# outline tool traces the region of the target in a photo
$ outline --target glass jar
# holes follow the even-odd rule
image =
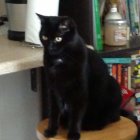
[[[105,44],[111,46],[123,46],[127,44],[128,36],[128,29],[126,20],[120,19],[118,20],[107,20],[105,21],[104,40]]]

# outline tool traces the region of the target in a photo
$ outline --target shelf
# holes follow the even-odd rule
[[[117,56],[122,57],[131,56],[131,55],[135,53],[133,52],[140,50],[140,37],[136,36],[133,37],[132,36],[127,46],[119,47],[109,47],[105,46],[104,48],[105,48],[103,52],[98,52],[100,53],[102,57],[119,57]]]

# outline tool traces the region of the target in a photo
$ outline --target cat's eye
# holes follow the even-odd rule
[[[65,25],[60,25],[59,28],[63,29],[67,29],[67,26]]]
[[[62,37],[56,37],[55,40],[57,42],[61,42],[62,41]]]
[[[65,25],[60,25],[59,27],[61,31],[66,32],[70,31],[69,30],[69,28]]]
[[[49,38],[47,36],[43,35],[42,38],[43,40],[47,40]]]

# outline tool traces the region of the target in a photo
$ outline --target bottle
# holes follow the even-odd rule
[[[104,36],[104,41],[106,45],[113,46],[125,46],[127,44],[128,32],[127,28],[127,24],[126,20],[123,19],[121,15],[118,11],[117,9],[117,5],[116,4],[112,4],[112,5],[108,14],[106,15],[105,20]]]
[[[117,5],[116,4],[112,4],[112,5],[108,14],[106,15],[105,20],[117,20],[122,19],[122,17],[120,13],[119,13],[117,9]]]

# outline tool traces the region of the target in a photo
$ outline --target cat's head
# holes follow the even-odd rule
[[[39,35],[41,41],[43,45],[47,50],[50,54],[57,53],[63,50],[63,47],[64,45],[72,40],[76,32],[76,27],[75,23],[71,18],[64,16],[61,17],[57,16],[45,16],[37,14],[39,16],[41,23],[41,27]]]

